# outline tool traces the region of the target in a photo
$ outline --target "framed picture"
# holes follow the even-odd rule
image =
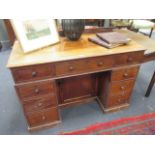
[[[20,43],[22,48],[25,53],[41,48],[45,46],[51,45],[59,42],[59,37],[56,25],[55,20],[49,19],[38,19],[34,20],[11,20],[11,23],[15,32],[16,35]]]

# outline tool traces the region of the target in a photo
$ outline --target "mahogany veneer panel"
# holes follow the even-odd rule
[[[59,90],[61,102],[61,104],[67,103],[79,100],[86,98],[86,99],[91,97],[96,96],[97,86],[97,77],[93,75],[82,75],[84,76],[79,76],[68,78],[62,79],[60,83],[59,84]]]

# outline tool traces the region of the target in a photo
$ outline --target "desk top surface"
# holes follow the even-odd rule
[[[19,67],[32,65],[49,63],[61,61],[78,59],[92,57],[109,55],[118,54],[137,51],[148,50],[155,50],[155,41],[154,41],[143,35],[139,34],[126,30],[116,30],[118,31],[125,34],[131,38],[133,40],[127,45],[125,45],[111,49],[108,49],[95,44],[88,41],[88,37],[95,35],[96,34],[83,34],[80,39],[81,40],[75,41],[69,41],[65,38],[60,38],[60,43],[53,45],[34,51],[30,53],[23,53],[23,52],[20,45],[18,41],[16,41],[13,47],[13,49],[10,55],[7,66],[9,68]]]

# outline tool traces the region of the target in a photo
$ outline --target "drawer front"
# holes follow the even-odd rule
[[[127,64],[137,64],[141,63],[141,62],[143,59],[143,52],[139,51],[140,52],[135,52],[131,53],[121,54],[115,55],[115,66],[117,66]]]
[[[30,99],[35,97],[39,97],[43,95],[48,95],[49,93],[49,95],[53,93],[54,91],[54,89],[55,85],[53,81],[49,80],[50,81],[37,82],[29,84],[17,85],[15,86],[20,98],[25,100]]]
[[[117,82],[112,83],[110,90],[110,96],[113,95],[114,95],[126,92],[131,92],[133,88],[135,81],[136,80],[125,80],[127,81]]]
[[[82,60],[77,60],[64,62],[60,62],[55,64],[56,72],[56,76],[67,75],[76,74],[80,73],[96,71],[101,70],[112,67],[114,63],[114,61],[113,57],[109,56],[104,57],[90,58]]]
[[[62,62],[59,62],[55,64],[55,70],[56,76],[62,76],[81,73],[87,72],[91,72],[101,70],[108,69],[114,67],[120,66],[122,65],[137,64],[141,63],[143,56],[143,52],[139,51],[140,52],[127,53],[123,54],[119,54],[107,56],[101,57],[90,58],[79,60],[74,60]]]
[[[24,110],[26,113],[33,112],[33,111],[37,111],[53,107],[57,106],[57,101],[56,96],[54,93],[46,97],[40,98],[29,100],[23,102],[24,104],[23,103]]]
[[[31,114],[26,115],[28,123],[30,126],[31,127],[40,125],[50,123],[55,122],[60,120],[59,115],[58,109],[56,108],[50,108],[39,112],[35,112]]]
[[[48,78],[52,77],[52,75],[53,77],[55,73],[54,72],[54,68],[52,64],[42,64],[44,65],[31,66],[16,68],[11,70],[15,81],[15,82],[19,83],[17,82],[23,82],[37,80]]]
[[[117,69],[112,71],[112,75],[111,80],[114,81],[118,81],[127,79],[134,78],[136,77],[139,69],[139,66],[135,67],[133,67],[122,69]]]
[[[129,100],[131,93],[130,91],[126,91],[128,92],[118,94],[113,96],[110,96],[108,99],[108,101],[106,105],[107,106],[109,107],[116,106],[130,102],[129,101]]]

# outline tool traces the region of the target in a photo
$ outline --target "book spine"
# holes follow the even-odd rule
[[[103,47],[110,48],[108,49],[112,48],[108,46],[104,44],[104,45],[101,43],[90,38],[88,38],[88,40]]]
[[[96,34],[96,36],[100,38],[102,40],[109,44],[111,47],[111,43],[109,42],[105,39],[100,36],[101,35]]]

